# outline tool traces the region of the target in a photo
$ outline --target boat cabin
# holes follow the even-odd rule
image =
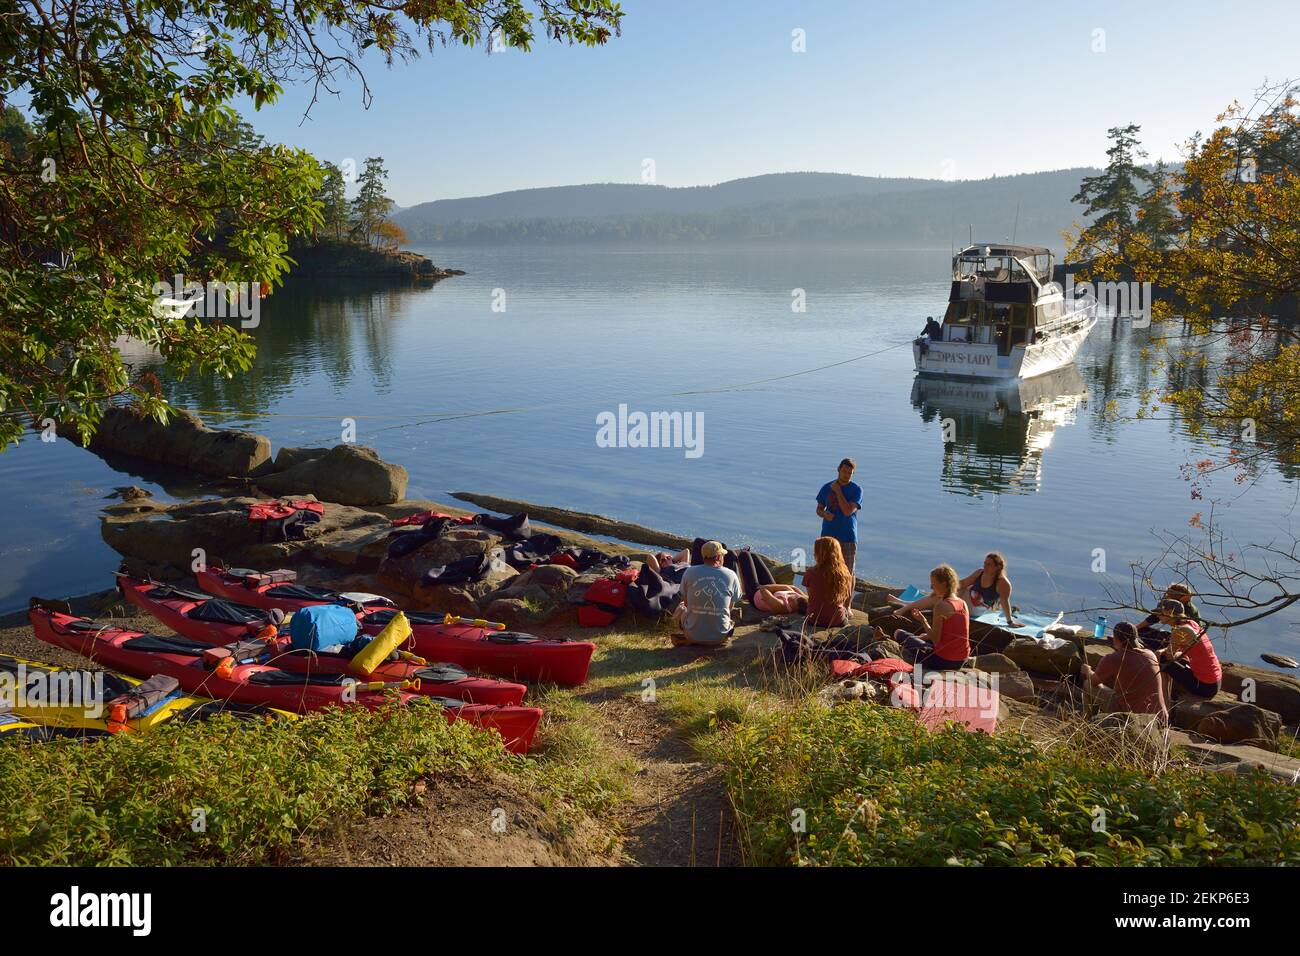
[[[1051,285],[1053,257],[1047,247],[1018,245],[985,245],[971,245],[954,256],[952,282],[949,304],[944,317],[942,341],[997,345],[999,354],[1007,355],[1014,346],[1032,344],[1044,328],[1060,320],[1064,310],[1059,288]]]

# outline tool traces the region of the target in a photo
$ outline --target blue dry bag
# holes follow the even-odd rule
[[[351,642],[358,634],[358,621],[355,613],[342,605],[312,605],[294,612],[288,625],[293,648],[319,651],[324,648]]]

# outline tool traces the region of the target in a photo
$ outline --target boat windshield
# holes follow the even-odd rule
[[[981,279],[990,282],[1029,282],[1031,277],[1041,284],[1050,279],[1051,265],[1051,255],[1034,255],[1023,261],[1009,255],[983,255],[968,253],[954,257],[953,279],[957,281]]]

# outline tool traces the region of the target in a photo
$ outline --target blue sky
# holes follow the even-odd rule
[[[906,6],[841,0],[624,0],[623,36],[596,50],[539,41],[532,52],[449,48],[389,70],[376,55],[363,59],[375,102],[364,110],[358,83],[316,104],[307,123],[299,123],[310,94],[302,87],[290,87],[280,102],[248,117],[270,139],[305,147],[326,160],[383,156],[390,173],[390,195],[401,204],[557,184],[640,181],[643,159],[653,158],[658,183],[671,186],[706,184],[761,173],[801,170],[962,179],[1102,163],[1108,127],[1137,121],[1151,156],[1177,159],[1179,143],[1212,120],[1233,98],[1248,99],[1264,79],[1300,78],[1300,4],[1296,0],[1025,2],[911,0]],[[806,31],[806,53],[791,52],[794,29]],[[1093,52],[1095,30],[1104,30],[1104,52]]]

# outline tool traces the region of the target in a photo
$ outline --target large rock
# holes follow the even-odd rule
[[[1265,669],[1232,662],[1224,662],[1222,666],[1222,689],[1247,703],[1252,703],[1277,713],[1289,724],[1300,724],[1300,679]]]
[[[426,585],[426,576],[431,569],[448,565],[458,560],[472,556],[480,556],[492,549],[501,539],[487,531],[458,531],[450,532],[430,540],[410,553],[397,557],[384,556],[378,570],[379,580],[387,586],[403,593],[414,595],[418,588]]]
[[[980,654],[974,658],[973,667],[979,670],[994,673],[1017,672],[1021,670],[1018,664],[1010,658],[1002,654]]]
[[[261,475],[257,478],[257,486],[273,494],[284,495],[312,494],[320,500],[352,505],[376,505],[391,504],[404,498],[409,475],[404,467],[383,461],[372,448],[341,443],[320,456],[297,460],[283,470]]]
[[[205,562],[257,568],[293,567],[309,562],[352,572],[375,571],[387,547],[388,522],[383,516],[342,505],[327,504],[320,523],[305,526],[306,539],[282,542],[265,540],[265,524],[249,521],[249,506],[262,499],[235,497],[164,504],[149,499],[105,507],[101,525],[103,539],[126,559],[134,570],[164,576],[189,575],[198,548]]]
[[[450,585],[422,587],[415,600],[421,610],[442,612],[469,618],[481,617],[478,600],[463,587]]]
[[[509,629],[526,629],[530,626],[547,621],[560,610],[560,606],[553,596],[536,584],[520,587],[512,586],[488,596],[483,601],[483,616],[490,620],[506,624]]]
[[[88,446],[97,453],[119,453],[215,477],[246,477],[270,460],[271,445],[267,437],[244,431],[211,429],[192,413],[177,410],[165,425],[129,407],[110,407],[105,413]],[[75,433],[59,430],[66,437],[76,441]]]
[[[532,586],[538,587],[557,600],[564,600],[578,577],[577,571],[562,565],[540,565],[524,572],[512,583],[512,587],[522,588]]]
[[[861,649],[870,659],[877,660],[889,658],[896,659],[902,659],[903,652],[901,646],[895,641],[891,639],[885,639],[865,646]]]
[[[1115,652],[1114,647],[1109,644],[1089,643],[1084,646],[1085,658],[1090,667],[1095,669],[1106,657]]]
[[[1274,713],[1251,704],[1241,703],[1203,717],[1193,729],[1196,733],[1225,744],[1245,743],[1276,750],[1278,736],[1281,726],[1281,719]]]
[[[997,672],[997,688],[1002,695],[1011,699],[1024,702],[1035,702],[1038,696],[1032,679],[1029,674],[1022,670]]]
[[[1021,637],[1009,642],[1001,653],[1016,663],[1021,669],[1047,675],[1064,676],[1078,673],[1081,662],[1081,656],[1077,645],[1067,641],[1063,645],[1054,647],[1031,638]]]
[[[410,594],[418,609],[447,612],[467,616],[479,616],[490,595],[500,590],[519,573],[499,558],[499,550],[486,575],[480,581],[452,585],[431,583],[424,581],[418,582]]]
[[[281,472],[304,462],[324,457],[331,449],[324,447],[315,448],[283,447],[275,454],[274,462],[266,468],[266,472]]]
[[[1300,779],[1300,759],[1243,744],[1230,745],[1189,740],[1180,741],[1190,754],[1202,757],[1211,765],[1211,769],[1247,774],[1263,771],[1283,782],[1295,786]]]
[[[1275,749],[1277,737],[1282,725],[1281,718],[1275,713],[1252,704],[1243,703],[1229,694],[1221,693],[1214,698],[1206,699],[1185,696],[1177,700],[1170,710],[1170,722],[1176,727],[1197,733],[1223,743],[1246,742]]]

